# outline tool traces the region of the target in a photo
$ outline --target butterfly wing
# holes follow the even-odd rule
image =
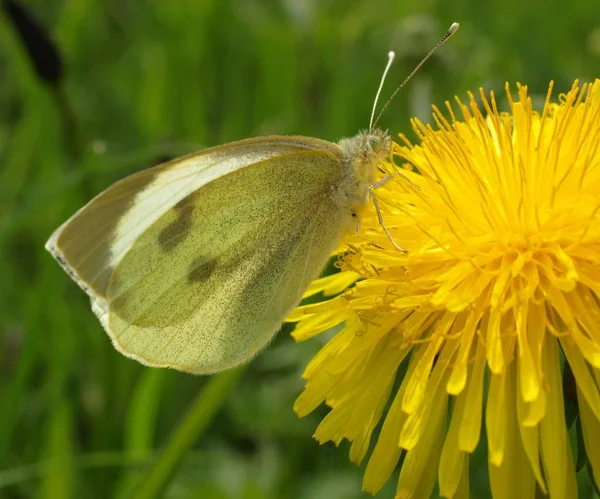
[[[336,145],[322,140],[298,136],[272,136],[244,140],[205,150],[131,175],[117,182],[98,195],[56,230],[45,246],[65,270],[92,298],[104,298],[109,279],[116,265],[138,237],[164,213],[197,189],[218,177],[257,162],[291,152],[307,150],[327,150],[336,155],[342,154]]]
[[[195,189],[180,197],[173,205],[172,196],[163,202],[161,214],[151,210],[150,221],[135,207],[146,198],[139,192],[121,218],[112,217],[117,227],[108,237],[101,228],[95,228],[96,240],[88,234],[82,220],[76,220],[86,235],[83,251],[72,253],[66,243],[65,228],[55,237],[54,254],[60,250],[69,270],[92,297],[93,307],[118,350],[148,365],[172,367],[189,372],[214,372],[246,362],[268,343],[289,311],[300,301],[302,292],[318,274],[343,230],[346,218],[331,200],[329,193],[342,172],[339,156],[333,144],[325,143],[329,149],[317,149],[323,141],[303,140],[300,144],[292,143],[293,150],[251,163],[203,183],[190,173],[186,179],[195,183]],[[106,196],[108,189],[76,215],[101,224],[101,213],[118,213],[119,209],[109,206],[114,203],[128,206],[120,196]],[[161,172],[145,185],[162,186],[153,197],[163,200],[186,175]],[[100,256],[81,258],[101,246]],[[90,207],[97,212],[94,216],[84,213]],[[78,256],[80,265],[73,265],[73,254]],[[118,192],[128,196],[124,185]],[[127,226],[135,235],[122,230]]]

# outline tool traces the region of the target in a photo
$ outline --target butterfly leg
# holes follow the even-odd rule
[[[377,216],[380,224],[385,233],[392,244],[397,250],[404,253],[408,253],[408,251],[397,244],[391,235],[384,222],[379,203],[375,190],[378,186],[379,187],[384,184],[392,178],[388,176],[372,185],[369,188],[369,193],[373,201]]]
[[[393,178],[390,174],[382,179],[371,185],[370,188],[371,194],[373,190],[378,188],[385,184]]]
[[[402,172],[398,171],[394,174],[400,176],[404,180],[408,182],[411,186],[417,190],[421,190],[419,186],[416,184]],[[392,179],[393,177],[392,175],[388,175],[371,186],[374,189],[376,189],[383,185]]]

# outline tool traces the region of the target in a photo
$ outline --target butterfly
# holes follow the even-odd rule
[[[369,130],[335,143],[303,136],[269,136],[243,140],[195,153],[133,174],[113,184],[85,205],[52,234],[45,247],[75,282],[90,296],[93,310],[118,351],[149,366],[173,368],[192,373],[214,373],[246,363],[270,342],[291,310],[298,305],[305,290],[319,274],[342,237],[356,226],[361,208],[373,197],[378,163],[389,156],[392,141],[388,134],[372,125],[376,103],[393,56],[389,58],[375,101]],[[394,93],[387,104],[433,52],[459,28],[456,23]],[[382,224],[394,247],[399,247]]]

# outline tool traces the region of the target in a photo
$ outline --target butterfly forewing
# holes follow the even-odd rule
[[[259,161],[296,151],[309,150],[326,150],[337,156],[342,153],[335,144],[317,139],[297,136],[272,136],[245,140],[206,150],[132,175],[117,182],[100,194],[81,209],[59,228],[47,242],[46,247],[74,280],[91,296],[94,306],[102,309],[106,288],[115,266],[140,235],[167,211],[193,192],[214,179]]]

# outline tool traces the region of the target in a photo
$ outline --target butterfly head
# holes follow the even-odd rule
[[[362,163],[370,163],[374,160],[381,159],[385,159],[389,154],[391,146],[391,138],[388,133],[379,129],[372,129],[374,130],[361,131],[354,137],[342,139],[338,143],[343,150],[345,158],[351,162],[358,161]]]
[[[387,157],[391,147],[391,138],[387,132],[380,129],[374,129],[363,133],[363,149],[365,150],[367,155],[372,155],[381,158]]]

